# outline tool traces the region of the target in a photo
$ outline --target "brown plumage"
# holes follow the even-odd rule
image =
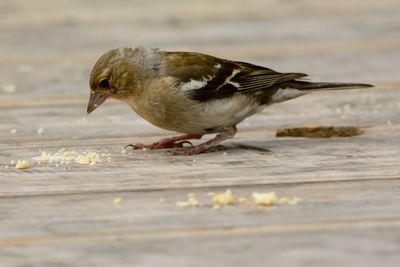
[[[200,53],[184,52],[167,52],[156,49],[147,49],[139,47],[114,49],[108,52],[99,59],[92,70],[90,81],[91,92],[88,107],[89,114],[109,97],[118,99],[125,102],[142,117],[158,127],[169,130],[184,133],[184,135],[172,138],[166,138],[150,145],[136,144],[131,146],[135,149],[143,148],[154,149],[182,147],[188,139],[201,138],[204,134],[217,133],[217,137],[188,150],[175,150],[172,154],[181,155],[191,155],[205,152],[223,140],[233,137],[236,132],[236,125],[248,117],[263,110],[266,106],[294,98],[315,90],[328,90],[362,88],[372,87],[368,84],[352,83],[315,83],[298,80],[308,75],[301,73],[280,73],[270,69],[248,63],[222,59]]]

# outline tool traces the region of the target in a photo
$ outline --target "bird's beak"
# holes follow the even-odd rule
[[[105,102],[105,101],[109,96],[109,94],[105,92],[103,93],[99,93],[91,90],[89,102],[87,108],[87,114],[89,114],[92,112],[99,106],[103,103]]]

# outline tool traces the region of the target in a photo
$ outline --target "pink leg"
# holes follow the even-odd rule
[[[192,139],[199,139],[204,135],[200,134],[184,134],[186,135],[176,136],[177,137],[164,138],[156,142],[149,145],[142,144],[140,143],[127,145],[126,147],[131,147],[134,149],[132,150],[145,149],[153,150],[157,149],[174,148],[184,147],[183,146],[186,142],[190,144],[192,144],[188,141],[185,142],[185,140]],[[175,143],[178,141],[184,141],[182,142]]]
[[[206,152],[217,145],[218,144],[223,141],[231,138],[235,135],[237,131],[236,126],[231,126],[233,127],[228,128],[224,131],[218,134],[212,139],[195,147],[188,150],[181,150],[173,151],[172,154],[175,155],[184,155],[188,156],[191,155],[195,155]]]

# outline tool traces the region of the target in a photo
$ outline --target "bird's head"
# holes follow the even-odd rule
[[[122,100],[134,93],[138,85],[137,80],[137,71],[135,68],[136,62],[140,57],[140,52],[138,48],[122,48],[118,49],[113,49],[101,56],[95,64],[92,70],[90,80],[90,97],[87,109],[88,115],[109,98],[113,98]]]

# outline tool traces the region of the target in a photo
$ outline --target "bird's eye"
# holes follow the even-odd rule
[[[109,88],[110,84],[109,86],[109,82],[108,79],[103,79],[98,83],[100,84],[98,84],[100,88],[106,89]]]

